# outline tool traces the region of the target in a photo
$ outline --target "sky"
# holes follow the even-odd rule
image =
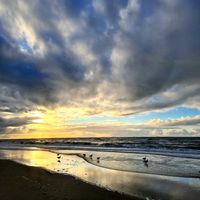
[[[200,9],[200,2],[195,0],[44,0],[0,0],[0,138],[82,137],[94,137],[169,136],[200,136]]]

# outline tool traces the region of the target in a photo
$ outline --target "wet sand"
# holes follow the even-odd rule
[[[121,199],[125,200],[127,199],[138,200],[138,198],[134,198],[129,196],[110,191],[84,182],[69,175],[65,175],[53,173],[50,172],[38,167],[31,167],[16,163],[12,161],[6,160],[0,160],[0,199],[5,200],[14,200],[16,199],[23,200],[27,199],[32,200],[41,200],[45,199],[54,200],[85,200],[98,200],[102,199],[103,200],[115,200]]]

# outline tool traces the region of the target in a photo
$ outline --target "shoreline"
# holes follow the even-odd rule
[[[92,154],[88,152],[85,156],[81,153],[79,157],[76,153],[66,155],[61,152],[57,152],[60,154],[59,159],[56,152],[42,151],[27,151],[23,150],[19,151],[5,150],[0,150],[0,157],[5,160],[10,160],[9,171],[6,165],[1,170],[1,161],[0,164],[0,176],[10,180],[12,182],[7,182],[7,189],[12,185],[12,188],[18,188],[18,184],[13,180],[17,173],[22,177],[27,177],[31,175],[31,174],[22,175],[19,173],[23,165],[24,166],[34,172],[34,171],[39,169],[46,172],[46,176],[37,175],[36,183],[40,179],[39,185],[44,185],[46,191],[41,191],[46,194],[50,192],[50,196],[54,195],[52,198],[48,197],[47,199],[72,199],[70,200],[79,199],[143,199],[182,200],[197,200],[197,198],[200,194],[200,180],[196,178],[173,177],[150,174],[129,172],[121,170],[115,170],[95,165],[85,161],[82,157],[82,155],[87,157]],[[94,162],[97,162],[96,158],[100,155],[101,159],[100,164],[102,163],[107,164],[134,167],[134,163],[137,167],[137,160],[140,160],[139,164],[141,168],[144,167],[141,163],[140,157],[138,158],[133,157],[133,162],[129,164],[129,158],[122,153],[123,159],[118,155],[116,156],[99,152],[98,154],[93,154],[93,158]],[[64,192],[55,198],[55,191],[52,195],[52,190],[59,188],[61,183]],[[107,192],[118,194],[118,198],[113,196],[107,197]],[[102,190],[105,192],[99,192],[98,198],[94,192],[94,186],[98,191]],[[147,169],[152,170],[154,167],[152,161]],[[92,197],[88,196],[84,198],[83,195],[85,193],[92,195]],[[31,179],[35,180],[35,177],[29,177],[27,180]],[[5,187],[3,181],[0,185],[1,186]],[[177,168],[181,171],[181,165]],[[5,200],[7,199],[0,196],[1,199]],[[13,164],[14,161],[20,164]],[[16,199],[23,199],[21,196]],[[29,193],[34,193],[31,189]],[[80,193],[78,198],[76,193]],[[17,198],[7,198],[10,200]],[[16,174],[12,175],[14,170]],[[25,188],[28,186],[25,183]],[[66,188],[71,191],[66,191]],[[13,192],[8,192],[9,195]],[[0,194],[1,196],[1,188],[0,190]],[[37,200],[39,198],[33,198]]]
[[[14,161],[8,160],[0,160],[0,199],[7,200],[13,200],[17,199],[24,200],[22,199],[37,200],[50,199],[54,200],[58,199],[67,200],[76,200],[81,199],[90,200],[88,199],[94,200],[103,199],[101,200],[111,199],[116,200],[120,199],[129,200],[139,200],[140,198],[130,196],[113,191],[110,191],[92,184],[85,182],[70,175],[65,175],[51,172],[43,168],[37,167],[28,166],[23,164],[20,164]]]
[[[170,150],[162,149],[140,149],[142,148],[136,149],[132,149],[132,150],[125,148],[113,148],[109,149],[105,147],[106,148],[98,148],[98,149],[95,147],[87,147],[87,148],[79,146],[73,147],[75,146],[69,146],[65,147],[53,145],[44,145],[46,144],[39,145],[35,145],[31,146],[31,144],[21,144],[9,145],[7,144],[3,146],[1,145],[0,149],[5,150],[39,150],[50,151],[50,152],[67,150],[70,151],[83,151],[102,152],[113,153],[142,154],[148,154],[161,156],[182,158],[195,159],[199,160],[200,158],[199,153],[200,155],[200,150],[190,151],[192,150],[180,150],[174,149],[176,150],[168,149]]]

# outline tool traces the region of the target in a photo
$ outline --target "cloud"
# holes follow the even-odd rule
[[[36,110],[40,107],[55,109],[59,107],[78,108],[85,110],[85,115],[91,115],[99,113],[105,113],[111,115],[125,115],[165,109],[180,105],[191,106],[199,108],[200,90],[200,59],[200,42],[199,38],[200,32],[199,19],[200,21],[199,4],[194,0],[176,0],[172,1],[166,0],[141,1],[137,0],[83,1],[54,0],[50,2],[46,0],[42,2],[38,0],[32,1],[20,0],[22,1],[2,0],[0,4],[0,86],[1,93],[0,100],[0,113],[21,113],[32,110]]]
[[[99,134],[107,134],[110,136],[136,136],[196,136],[196,137],[200,135],[199,129],[200,123],[200,116],[198,115],[193,117],[178,118],[180,119],[163,120],[153,119],[145,123],[139,123],[137,124],[121,122],[121,123],[117,122],[113,122],[95,123],[84,123],[76,125],[72,125],[69,127],[71,131],[85,132],[86,134],[90,133]]]
[[[3,34],[0,38],[0,66],[1,64],[0,73],[0,85],[2,88],[2,97],[6,89],[6,95],[14,95],[17,99],[16,94],[18,94],[18,96],[25,97],[31,101],[38,101],[37,96],[43,97],[43,99],[48,97],[48,101],[52,101],[49,95],[51,89],[51,85],[48,81],[48,75],[41,71],[38,66],[39,64],[37,58],[31,57],[27,55],[20,51],[19,47],[7,40]]]
[[[19,118],[20,117],[14,118],[4,118],[0,117],[0,133],[5,133],[3,134],[7,133],[12,132],[13,128],[16,132],[17,128],[21,128],[20,129],[25,126],[29,124],[35,123],[32,121],[38,118],[27,117]]]
[[[163,120],[152,120],[148,123],[150,124],[158,126],[166,127],[170,127],[177,126],[175,127],[182,126],[199,126],[200,124],[200,115],[198,115],[194,117],[188,117],[176,119],[161,121]]]
[[[198,39],[199,27],[196,20],[200,18],[198,11],[194,7],[192,2],[184,1],[184,3],[177,1],[171,3],[168,1],[158,1],[157,5],[152,10],[145,13],[144,7],[149,5],[143,2],[137,6],[133,6],[133,10],[128,7],[121,11],[122,17],[120,30],[115,37],[115,45],[112,56],[114,72],[125,86],[124,88],[129,95],[129,99],[133,101],[151,97],[169,90],[176,85],[177,88],[187,85],[199,84],[199,78],[200,74],[199,65],[199,41]],[[197,91],[194,95],[198,95]]]

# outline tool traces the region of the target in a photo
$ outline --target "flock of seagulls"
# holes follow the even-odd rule
[[[57,155],[57,160],[58,158],[57,162],[62,162],[60,161],[61,157],[59,153]]]
[[[145,157],[142,158],[143,160],[144,165],[148,167],[148,159]],[[62,162],[60,161],[61,157],[59,153],[57,155],[57,160],[58,158],[57,162]],[[92,161],[93,158],[93,154],[90,154],[89,157]],[[97,159],[97,162],[100,162],[100,157],[95,158]],[[86,157],[86,154],[83,154],[84,157]]]
[[[145,157],[142,158],[143,160],[144,165],[148,167],[148,159]],[[89,157],[92,161],[93,158],[93,154],[90,154]],[[96,158],[98,163],[100,161],[100,157],[99,157]],[[86,154],[83,154],[84,157],[86,157]]]
[[[89,157],[92,161],[93,158],[93,154],[90,154]],[[100,157],[98,157],[96,158],[98,163],[100,162]],[[86,157],[86,154],[83,154],[84,157]]]
[[[60,161],[61,157],[61,156],[58,152],[57,155],[57,160],[58,158],[57,162],[62,162]],[[90,154],[89,157],[92,161],[93,158],[93,154]],[[100,162],[100,157],[95,158],[97,159],[97,162]],[[84,157],[86,157],[86,154],[83,154]]]

